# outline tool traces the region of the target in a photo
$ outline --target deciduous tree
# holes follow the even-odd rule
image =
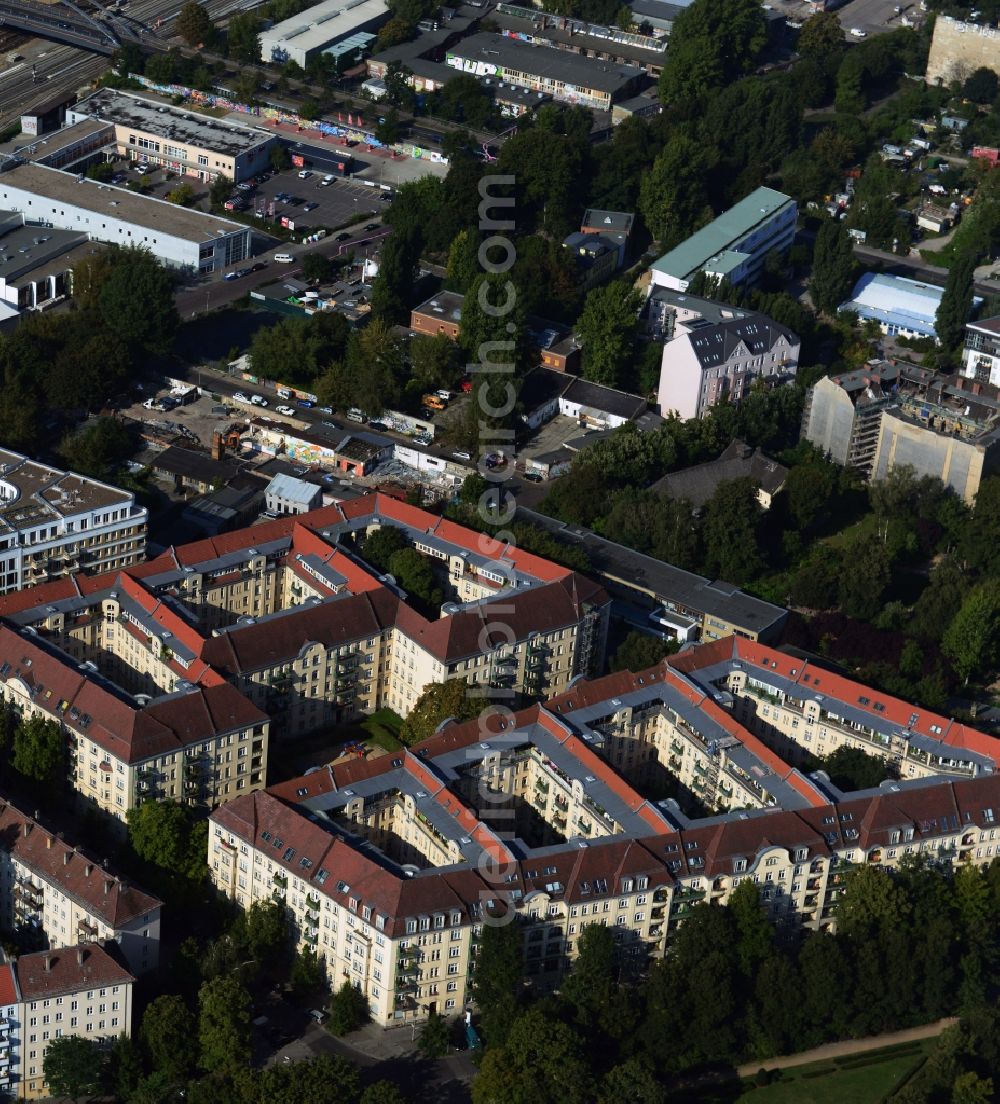
[[[613,387],[621,387],[632,359],[638,322],[639,294],[622,282],[616,281],[602,287],[594,288],[588,295],[577,326],[577,334],[583,346],[583,371],[587,379]]]
[[[72,1034],[58,1036],[50,1040],[44,1050],[43,1073],[45,1081],[54,1096],[78,1098],[83,1095],[96,1093],[100,1086],[100,1056],[96,1041],[81,1035]]]
[[[853,285],[855,266],[851,240],[843,224],[839,221],[830,219],[823,222],[818,230],[814,247],[812,273],[810,281],[810,293],[816,308],[832,315],[848,297]]]
[[[40,715],[35,715],[27,718],[19,724],[14,736],[11,764],[21,775],[38,783],[56,784],[60,777],[64,758],[65,739],[57,723]]]
[[[164,1073],[169,1080],[180,1082],[189,1074],[192,1064],[191,1047],[194,1036],[195,1020],[181,996],[166,994],[157,997],[148,1005],[143,1015],[140,1035],[155,1071]]]
[[[211,42],[214,36],[214,25],[205,7],[194,0],[189,0],[183,6],[178,14],[174,30],[192,47],[202,46]]]
[[[457,721],[469,720],[479,715],[484,707],[483,699],[470,696],[468,684],[463,679],[451,679],[441,683],[434,683],[426,686],[412,709],[407,715],[402,725],[400,737],[406,745],[412,745],[430,737],[445,719],[453,718]]]
[[[198,1025],[199,1061],[201,1067],[210,1073],[223,1074],[234,1074],[247,1067],[251,1061],[250,1028],[251,997],[245,988],[232,977],[216,977],[204,983],[199,991],[199,1021]]]

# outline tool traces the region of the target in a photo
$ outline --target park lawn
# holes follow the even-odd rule
[[[751,1088],[738,1098],[737,1104],[843,1104],[848,1101],[852,1104],[876,1104],[893,1091],[922,1063],[937,1041],[930,1039],[836,1060],[827,1060],[783,1071],[782,1080],[768,1086]]]

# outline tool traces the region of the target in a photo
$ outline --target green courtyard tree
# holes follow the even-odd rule
[[[96,1041],[80,1035],[71,1034],[54,1037],[44,1049],[43,1068],[44,1078],[53,1096],[75,1098],[96,1093],[100,1086],[100,1055]]]
[[[103,417],[91,420],[80,429],[63,440],[58,451],[71,470],[100,479],[106,479],[111,471],[125,460],[135,450],[130,433],[121,422],[114,418]]]
[[[612,387],[622,387],[632,359],[640,304],[638,293],[623,282],[615,281],[604,286],[595,288],[589,293],[577,325],[577,334],[583,346],[583,371],[585,378]]]
[[[403,742],[410,746],[431,736],[443,721],[450,718],[460,721],[473,719],[483,710],[485,702],[482,698],[475,698],[470,695],[468,685],[463,679],[451,679],[441,683],[432,684],[426,687],[405,719],[399,736]]]
[[[233,1074],[248,1066],[251,1059],[250,1030],[251,997],[245,988],[233,977],[217,977],[204,983],[199,991],[199,1013],[198,1030],[199,1064],[206,1072],[220,1074]]]
[[[300,995],[307,995],[319,992],[325,988],[327,983],[327,976],[322,962],[311,949],[306,948],[295,955],[290,972],[289,981],[293,991]]]
[[[19,724],[13,738],[13,752],[10,764],[24,777],[40,783],[55,784],[61,775],[63,762],[65,741],[59,726],[55,721],[36,715],[24,720]]]
[[[663,249],[670,249],[711,218],[712,212],[708,202],[707,182],[712,165],[712,156],[705,146],[681,134],[670,139],[657,156],[651,168],[641,176],[639,191],[639,208],[648,229]]]
[[[855,266],[851,240],[843,224],[839,220],[825,220],[820,226],[815,241],[810,289],[814,306],[828,314],[834,314],[841,303],[847,299],[853,285]]]
[[[739,585],[749,582],[759,574],[765,564],[759,540],[759,528],[763,512],[757,497],[757,488],[752,480],[745,478],[721,482],[706,505],[702,532],[708,570],[721,579]]]
[[[200,878],[204,872],[205,852],[201,845],[202,833],[197,831],[191,810],[173,801],[150,801],[129,810],[127,814],[129,837],[132,846],[139,858],[160,868],[168,873],[188,878]]]
[[[261,28],[261,19],[255,12],[241,12],[233,15],[229,20],[227,34],[227,54],[232,60],[246,64],[257,64],[260,59],[260,51],[259,36]]]

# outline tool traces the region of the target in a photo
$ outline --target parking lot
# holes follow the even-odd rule
[[[329,185],[322,184],[326,174],[312,170],[307,178],[300,178],[297,170],[290,170],[273,176],[258,186],[250,196],[248,214],[273,202],[275,219],[288,218],[298,238],[299,233],[322,229],[331,230],[367,215],[380,216],[388,205],[388,201],[381,201],[377,190],[335,176]]]

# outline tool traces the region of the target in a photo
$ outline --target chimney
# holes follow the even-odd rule
[[[44,959],[44,968],[46,973],[50,973],[52,969],[53,957],[50,953],[46,953]]]
[[[78,946],[76,950],[76,956],[78,965],[82,966],[86,958],[86,952],[82,946]]]

